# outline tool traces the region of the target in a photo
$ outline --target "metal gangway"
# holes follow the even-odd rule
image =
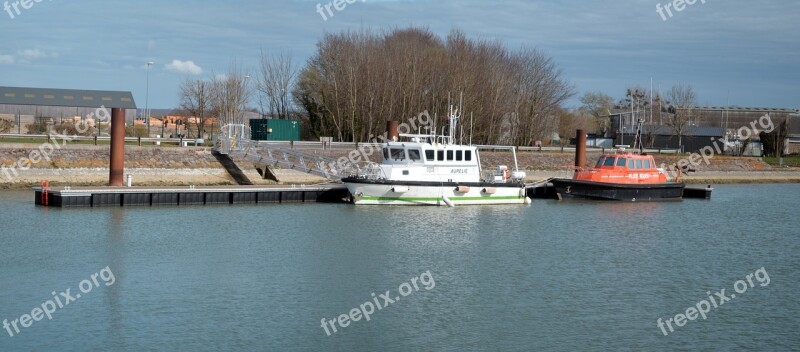
[[[339,158],[299,151],[267,143],[251,140],[251,132],[248,126],[240,124],[230,124],[222,127],[220,137],[214,147],[217,152],[228,155],[241,161],[253,162],[257,165],[277,166],[282,168],[294,170],[334,180],[339,180],[345,177],[358,175],[365,176],[380,173],[378,165],[370,162],[363,165],[354,164],[349,158]]]

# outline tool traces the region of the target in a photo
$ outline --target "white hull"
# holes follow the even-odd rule
[[[455,205],[511,204],[525,204],[526,195],[524,187],[493,187],[489,185],[481,187],[473,186],[466,192],[457,192],[456,186],[426,186],[359,183],[349,183],[345,183],[353,197],[355,205],[435,205],[446,206],[445,197]]]

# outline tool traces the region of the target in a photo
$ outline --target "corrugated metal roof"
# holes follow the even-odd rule
[[[683,136],[704,136],[708,137],[717,136],[724,136],[724,128],[720,127],[699,127],[687,126],[683,132]],[[642,133],[647,134],[651,133],[655,135],[666,135],[668,136],[677,134],[676,130],[672,127],[668,126],[650,125],[642,125]],[[637,125],[625,125],[625,134],[635,134],[637,130]]]
[[[131,92],[113,91],[77,90],[61,89],[34,88],[12,87],[4,87],[0,86],[0,104],[5,105],[32,105],[47,106],[70,107],[98,107],[130,109],[137,109]]]

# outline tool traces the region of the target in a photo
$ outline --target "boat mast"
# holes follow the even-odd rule
[[[449,144],[455,144],[455,140],[457,129],[457,125],[459,117],[459,110],[451,106],[450,109],[449,122],[450,120],[449,133]]]

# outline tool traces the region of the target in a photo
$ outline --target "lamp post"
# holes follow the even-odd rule
[[[149,73],[150,67],[155,63],[151,61],[146,63],[147,69],[147,77],[146,98],[146,105],[145,112],[146,116],[145,116],[147,128],[147,134],[146,138],[150,136],[150,130],[149,97]]]

